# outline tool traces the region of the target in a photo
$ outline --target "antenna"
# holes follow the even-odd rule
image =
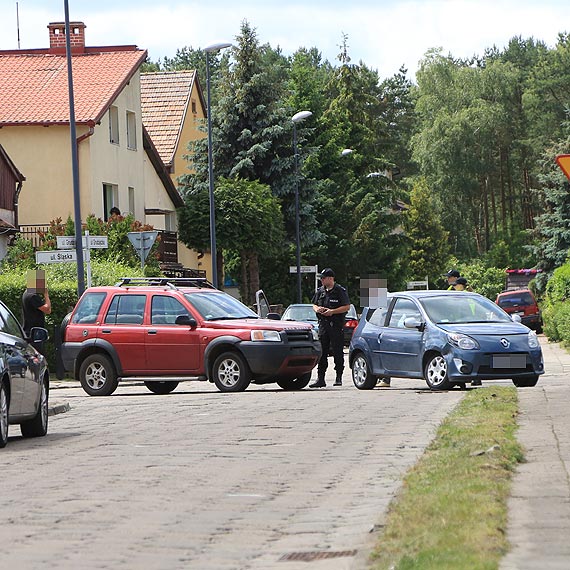
[[[16,6],[17,24],[17,35],[18,45],[18,49],[20,49],[20,37],[19,18],[19,4],[20,3],[16,2]]]

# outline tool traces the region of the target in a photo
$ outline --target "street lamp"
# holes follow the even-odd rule
[[[208,169],[209,191],[209,199],[210,239],[212,274],[212,282],[214,287],[218,287],[216,238],[215,219],[214,179],[213,174],[212,139],[211,116],[210,74],[209,59],[209,54],[232,46],[232,43],[218,43],[207,46],[204,50],[206,54],[206,71],[207,93],[208,153]]]
[[[352,149],[346,148],[341,151],[341,156],[346,156],[350,154],[355,151]]]
[[[300,225],[299,202],[299,187],[298,164],[297,139],[297,133],[296,124],[304,120],[312,115],[312,111],[300,111],[294,115],[291,119],[293,123],[293,146],[294,154],[295,176],[295,226],[296,248],[297,289],[298,303],[302,303],[301,284],[300,257]]]

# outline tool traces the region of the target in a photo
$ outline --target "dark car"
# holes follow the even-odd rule
[[[540,333],[542,332],[542,316],[537,302],[532,292],[528,289],[517,289],[519,290],[504,291],[498,295],[495,302],[507,313],[512,314],[519,315],[523,324]]]
[[[318,319],[312,304],[292,304],[287,307],[280,320],[291,321],[295,321],[308,322],[318,329]],[[358,316],[355,307],[351,303],[349,310],[345,316],[345,322],[343,326],[343,333],[344,345],[348,347],[350,343],[353,334],[358,324]]]
[[[365,308],[350,345],[349,358],[354,383],[358,389],[372,389],[381,377],[423,378],[430,389],[443,390],[477,380],[510,379],[518,387],[535,386],[544,370],[542,353],[536,333],[512,318],[493,302],[476,293],[449,291],[413,291],[388,294],[388,308],[380,309]]]
[[[319,360],[321,348],[317,333],[309,324],[288,322],[262,318],[235,298],[215,288],[204,279],[128,278],[115,286],[88,288],[82,296],[70,317],[62,322],[62,342],[60,352],[65,370],[73,373],[89,395],[109,395],[114,392],[120,379],[140,379],[153,393],[168,394],[183,380],[210,380],[223,392],[244,391],[251,382],[259,384],[276,383],[285,390],[300,390],[309,383],[312,370]]]
[[[36,350],[49,337],[46,329],[33,327],[29,338],[24,333],[18,321],[6,306],[0,301],[0,448],[6,447],[8,439],[9,424],[19,424],[23,437],[38,437],[45,436],[48,428],[48,411],[49,377],[46,358]]]

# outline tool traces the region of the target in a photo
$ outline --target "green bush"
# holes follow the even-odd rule
[[[59,327],[65,315],[71,311],[77,302],[77,266],[73,263],[65,263],[61,264],[52,264],[43,266],[46,272],[46,280],[52,306],[52,311],[50,315],[46,315],[46,327],[50,336],[45,348],[51,373],[55,373],[55,350],[56,328]],[[21,322],[22,318],[22,296],[26,288],[26,275],[27,269],[20,267],[9,269],[4,264],[0,277],[0,298]],[[105,261],[92,261],[91,265],[92,277],[92,286],[107,285],[114,285],[123,277],[140,277],[145,275],[140,267],[134,268],[124,264]]]
[[[543,312],[544,332],[550,341],[559,342],[570,348],[570,263],[567,263],[554,271],[546,286],[545,302]]]
[[[506,275],[506,270],[503,268],[491,267],[487,267],[483,260],[475,260],[468,263],[459,263],[456,268],[460,271],[461,275],[466,278],[470,289],[494,301],[499,293],[504,290]]]

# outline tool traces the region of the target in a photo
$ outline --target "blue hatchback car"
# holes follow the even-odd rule
[[[388,294],[388,307],[376,309],[365,308],[350,345],[349,361],[355,386],[360,389],[372,389],[380,378],[392,377],[423,378],[431,390],[443,390],[475,381],[495,379],[511,379],[517,388],[535,386],[544,370],[542,353],[536,333],[510,316],[494,303],[479,294],[461,291],[413,291]]]

